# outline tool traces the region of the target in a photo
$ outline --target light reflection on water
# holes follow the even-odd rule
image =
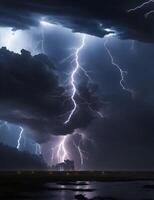
[[[77,195],[81,194],[88,198],[88,199],[93,200],[94,197],[100,196],[105,199],[106,198],[112,198],[118,200],[154,200],[154,181],[136,181],[132,182],[75,182],[67,183],[69,182],[59,183],[61,182],[55,183],[45,183],[47,184],[41,183],[33,183],[31,184],[29,183],[18,188],[17,187],[12,185],[8,186],[8,185],[1,186],[0,199],[4,200],[5,199],[10,200],[12,199],[17,200],[18,199],[23,200],[27,199],[26,200],[30,199],[31,200],[35,199],[40,200],[75,200],[75,195]],[[145,185],[149,187],[144,188]],[[4,196],[8,198],[3,198]],[[149,185],[151,185],[150,189]]]
[[[150,200],[154,199],[154,189],[144,189],[144,185],[154,185],[154,182],[150,181],[144,182],[135,181],[137,182],[89,182],[88,185],[58,185],[55,183],[48,183],[47,185],[51,188],[61,188],[61,190],[59,191],[50,191],[51,194],[54,195],[54,200],[75,200],[74,196],[79,194],[83,194],[84,195],[89,199],[91,199],[97,196],[106,197],[110,197],[115,198],[119,200],[141,200],[146,199]],[[96,189],[96,190],[91,192],[83,191],[84,188],[85,190],[90,189]],[[81,189],[82,191],[73,191],[70,189],[75,189],[79,190]]]

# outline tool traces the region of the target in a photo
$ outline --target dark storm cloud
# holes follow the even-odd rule
[[[28,28],[32,26],[37,26],[42,16],[46,16],[46,19],[51,21],[51,23],[59,23],[64,26],[70,28],[76,32],[82,32],[102,37],[107,33],[102,28],[112,28],[118,31],[119,37],[123,39],[127,39],[138,40],[148,42],[154,42],[154,37],[153,18],[150,16],[147,20],[144,16],[145,12],[153,9],[151,4],[139,10],[138,12],[128,13],[127,10],[139,4],[144,1],[124,0],[97,0],[93,1],[85,0],[72,1],[68,0],[28,0],[13,0],[2,0],[0,3],[0,22],[1,26],[10,26],[16,29],[24,29]]]
[[[93,118],[91,111],[88,108],[88,104],[84,104],[88,100],[89,104],[96,108],[100,105],[96,103],[97,98],[91,90],[87,87],[85,87],[80,91],[82,92],[81,96],[83,99],[76,97],[77,102],[82,105],[80,107],[68,125],[64,125],[64,121],[68,118],[69,112],[73,107],[72,102],[70,98],[63,87],[59,84],[58,80],[58,76],[56,74],[56,69],[46,56],[42,54],[34,56],[31,56],[30,52],[23,50],[21,51],[21,55],[11,52],[4,47],[0,49],[0,118],[0,119],[19,125],[28,127],[35,131],[38,134],[36,136],[38,140],[47,140],[50,134],[63,134],[72,133],[75,128],[79,128],[87,126]],[[95,104],[91,104],[92,101]]]
[[[0,170],[19,170],[37,169],[47,169],[47,165],[45,164],[43,160],[40,159],[40,157],[33,155],[31,155],[25,152],[21,152],[14,148],[0,144],[0,153],[1,159],[0,166]]]

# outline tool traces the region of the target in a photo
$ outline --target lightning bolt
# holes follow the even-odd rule
[[[80,159],[80,163],[81,167],[83,166],[84,162],[84,152],[81,148],[80,146],[82,141],[81,139],[78,145],[73,141],[73,144],[77,150],[79,154]]]
[[[64,135],[66,136],[61,136],[57,139],[59,139],[58,144],[51,148],[52,151],[51,163],[52,165],[54,161],[55,161],[59,163],[61,163],[68,159],[69,159],[69,155],[66,145],[67,142],[69,137],[68,135]]]
[[[136,11],[139,9],[140,9],[149,4],[154,2],[154,0],[149,0],[147,1],[146,1],[143,3],[139,5],[134,8],[128,9],[128,13]]]
[[[64,160],[69,159],[68,153],[66,147],[66,143],[68,136],[62,136],[61,139],[60,144],[58,146],[57,156],[59,164],[60,162],[64,162]]]
[[[22,136],[24,130],[20,125],[20,132],[19,137],[17,143],[17,149],[19,150],[20,149]]]
[[[87,78],[89,82],[92,82],[91,78],[88,73],[80,64],[80,54],[84,47],[85,47],[86,41],[86,36],[85,34],[81,34],[81,44],[77,48],[73,48],[73,50],[75,49],[75,52],[70,55],[62,60],[61,63],[65,62],[70,59],[71,59],[71,63],[74,64],[75,68],[74,66],[73,70],[70,75],[71,76],[70,81],[72,94],[71,95],[71,102],[72,100],[73,107],[67,119],[64,123],[64,124],[68,124],[76,111],[78,106],[76,102],[75,97],[77,93],[76,81],[76,77],[79,71],[81,70]],[[52,161],[53,163],[55,153],[57,150],[57,154],[56,152],[58,162],[65,162],[63,161],[69,158],[69,154],[66,147],[66,142],[70,136],[66,136],[68,135],[61,137],[59,144],[56,147],[52,148]],[[79,144],[76,144],[74,140],[73,143],[74,146],[77,150],[79,154],[81,165],[81,167],[84,163],[84,158],[86,158],[85,154],[87,153],[85,151],[81,149],[81,144],[83,140],[84,136],[80,134],[81,138],[79,142]],[[96,113],[99,117],[103,118],[104,117],[102,113],[99,111],[93,110],[90,104],[91,103],[86,102],[86,103],[91,111]],[[81,98],[83,99],[82,96]]]
[[[81,70],[88,79],[90,81],[91,81],[91,77],[90,79],[88,72],[80,65],[80,54],[85,45],[86,34],[82,34],[81,37],[81,43],[79,47],[77,48],[73,48],[75,49],[75,53],[73,53],[62,61],[61,63],[62,63],[73,57],[74,57],[71,63],[74,63],[74,67],[75,66],[72,72],[71,71],[71,76],[70,81],[72,89],[70,90],[72,91],[71,98],[73,105],[73,107],[68,117],[64,123],[64,124],[68,124],[76,111],[78,106],[76,102],[75,97],[77,93],[76,82],[76,77],[77,73]],[[64,162],[64,160],[69,158],[69,154],[66,147],[66,143],[69,136],[62,136],[58,145],[52,148],[52,162],[54,159],[54,155],[56,154],[58,162]],[[81,163],[83,163],[83,158],[82,154],[83,152],[80,147],[80,145],[77,146],[75,143],[76,146],[78,149],[81,159]],[[44,51],[44,33],[42,30],[42,34],[41,47],[43,53]],[[41,21],[40,24],[44,26],[50,26],[53,25],[45,21]],[[100,111],[96,111],[98,116],[103,117],[103,116]],[[90,109],[94,112],[90,106],[91,105],[88,105],[89,109]]]
[[[73,55],[73,53],[62,61],[63,62],[67,60],[68,59],[69,59],[74,56],[75,58],[70,62],[73,63],[74,61],[75,65],[75,66],[71,74],[71,80],[70,80],[72,88],[72,92],[71,99],[73,104],[73,108],[70,113],[67,119],[64,123],[64,124],[68,124],[70,121],[77,108],[77,104],[75,98],[76,93],[77,95],[76,81],[75,81],[77,73],[81,70],[87,78],[89,82],[92,82],[92,80],[88,73],[80,64],[80,54],[84,47],[85,47],[86,41],[86,36],[87,35],[83,34],[81,36],[81,43],[79,47],[75,49],[75,53]],[[92,112],[96,112],[99,117],[103,118],[103,114],[101,112],[94,110],[90,107],[89,103],[87,102],[89,108]]]
[[[80,159],[80,163],[81,169],[84,164],[84,160],[86,159],[86,160],[88,159],[87,155],[88,153],[84,150],[81,148],[81,145],[86,141],[91,142],[89,143],[94,144],[94,141],[86,136],[86,135],[80,132],[76,131],[73,133],[73,137],[76,135],[80,136],[80,140],[79,140],[78,144],[75,142],[74,137],[73,139],[73,144],[77,151],[79,155]]]
[[[115,67],[117,68],[120,73],[121,78],[120,81],[120,85],[122,89],[128,92],[130,92],[130,90],[123,85],[125,84],[122,84],[126,81],[124,80],[125,78],[126,73],[127,75],[127,71],[122,70],[121,66],[114,61],[114,57],[113,57],[111,52],[108,46],[109,38],[107,37],[106,39],[105,37],[104,46],[111,60],[111,64]]]
[[[134,12],[146,6],[147,5],[152,4],[150,3],[154,3],[154,0],[149,0],[147,1],[146,1],[143,3],[139,5],[134,8],[128,9],[127,12],[129,13]],[[150,15],[154,13],[154,10],[150,10],[149,12],[145,13],[145,15],[144,15],[146,18]]]
[[[55,160],[59,163],[61,163],[70,158],[69,155],[69,153],[67,147],[68,143],[68,139],[70,140],[78,153],[80,160],[80,164],[81,168],[83,167],[84,163],[84,161],[88,159],[88,153],[83,149],[82,148],[82,144],[86,141],[87,141],[91,144],[94,144],[94,141],[86,136],[85,134],[78,132],[80,131],[76,131],[71,135],[61,136],[60,140],[57,145],[52,148],[52,151],[51,164],[53,164]],[[75,140],[75,136],[80,136],[80,138],[78,142]]]
[[[76,49],[75,56],[75,67],[71,75],[71,80],[72,92],[71,99],[73,103],[73,108],[69,115],[67,120],[63,123],[66,124],[68,124],[70,121],[77,108],[77,104],[75,100],[75,96],[77,92],[76,84],[75,79],[76,75],[80,69],[82,69],[82,67],[80,65],[79,60],[79,56],[82,49],[84,48],[85,44],[86,35],[84,33],[82,36],[81,45]]]

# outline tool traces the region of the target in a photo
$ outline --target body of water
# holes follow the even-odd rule
[[[62,184],[52,183],[48,183],[47,186],[49,190],[42,193],[38,196],[42,195],[42,200],[44,200],[46,195],[47,199],[59,200],[70,200],[75,199],[75,195],[77,195],[81,194],[88,198],[88,199],[92,199],[98,196],[102,197],[103,198],[111,198],[119,200],[154,200],[154,188],[148,187],[154,185],[154,182],[150,181],[143,182],[141,181],[135,181],[133,182],[86,182],[86,184],[81,184],[78,182],[74,184],[73,183],[68,185]],[[51,192],[50,190],[51,187]]]

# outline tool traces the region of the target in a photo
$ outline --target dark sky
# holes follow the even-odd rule
[[[146,1],[106,0],[103,1],[99,0],[92,1],[84,0],[79,1],[59,0],[22,0],[6,1],[1,0],[0,5],[0,47],[4,46],[0,50],[0,120],[8,122],[9,131],[5,125],[0,127],[1,136],[0,141],[11,146],[16,147],[20,126],[24,127],[24,133],[28,142],[24,149],[34,154],[34,148],[29,144],[33,141],[41,144],[43,156],[49,165],[51,161],[52,154],[51,150],[54,146],[55,139],[55,135],[70,135],[67,144],[67,150],[71,153],[70,158],[76,160],[78,168],[80,167],[80,161],[78,153],[73,145],[72,137],[78,145],[81,138],[72,135],[75,130],[79,133],[84,133],[87,138],[80,146],[85,153],[83,169],[154,169],[154,159],[153,155],[154,147],[154,92],[154,48],[153,44],[154,40],[154,15],[150,15],[146,19],[145,14],[153,9],[153,2],[132,12],[127,11],[141,4]],[[83,34],[86,34],[85,44],[79,57],[80,64],[88,73],[91,78],[90,82],[82,71],[79,72],[76,78],[77,93],[75,99],[78,105],[77,110],[71,119],[70,123],[64,124],[73,105],[70,97],[71,93],[70,76],[75,63],[71,63],[72,57],[65,59],[74,52],[74,49],[80,46]],[[124,88],[120,85],[121,75],[119,70],[115,64],[117,64],[124,73],[124,79],[122,83]],[[107,40],[106,46],[113,56],[113,63],[107,50],[104,45]],[[98,112],[102,112],[103,118],[99,116]],[[12,27],[14,32],[10,32]]]

